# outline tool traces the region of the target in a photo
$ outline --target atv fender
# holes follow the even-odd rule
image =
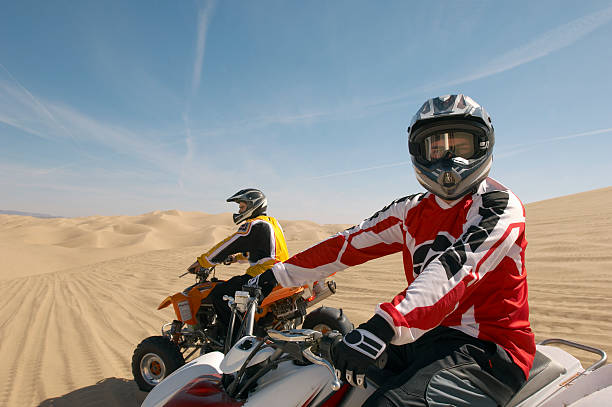
[[[224,357],[223,353],[214,351],[201,356],[187,363],[183,366],[175,371],[151,390],[140,407],[158,407],[162,406],[177,392],[192,380],[202,375],[221,374],[219,367]]]
[[[166,297],[160,304],[157,309],[158,310],[160,310],[167,307],[171,304],[172,304],[172,299],[169,295],[169,297]]]

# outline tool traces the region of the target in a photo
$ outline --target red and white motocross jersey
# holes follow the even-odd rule
[[[460,330],[474,337],[495,342],[506,349],[527,377],[535,354],[534,336],[530,329],[525,266],[525,212],[522,203],[511,191],[489,177],[479,185],[476,192],[449,205],[431,193],[417,194],[398,199],[358,225],[341,232],[273,267],[274,275],[282,286],[297,286],[326,278],[331,274],[366,261],[402,251],[407,287],[392,299],[377,306],[376,313],[384,318],[396,331],[391,343],[398,345],[413,342],[426,332],[440,325]]]

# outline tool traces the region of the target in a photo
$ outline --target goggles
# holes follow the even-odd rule
[[[423,140],[423,158],[429,162],[434,162],[447,157],[453,158],[460,157],[468,160],[474,158],[480,150],[477,149],[478,137],[469,132],[463,131],[450,131],[446,130],[428,135]]]

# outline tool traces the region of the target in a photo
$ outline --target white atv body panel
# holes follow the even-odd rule
[[[365,401],[374,393],[377,388],[377,386],[372,383],[368,381],[366,389],[360,388],[351,387],[348,392],[339,405],[339,407],[349,407],[362,406]]]
[[[230,350],[220,364],[220,369],[223,373],[228,374],[239,371],[243,364],[251,353],[258,342],[257,338],[253,336],[245,336],[238,341]],[[250,361],[247,367],[253,366],[262,362],[269,358],[275,351],[271,348],[263,348],[257,352],[257,353]],[[246,342],[249,346],[243,346]]]
[[[567,385],[558,386],[559,392],[537,407],[550,407],[565,406],[570,407],[605,406],[612,405],[612,364],[607,364],[593,371],[588,371],[583,374]]]
[[[558,390],[561,384],[567,381],[571,378],[584,371],[583,367],[581,366],[580,361],[570,354],[555,346],[541,345],[536,345],[537,350],[559,365],[565,368],[565,372],[545,387],[539,390],[534,394],[516,406],[517,407],[529,407],[538,405],[549,397]]]
[[[172,373],[151,390],[140,407],[161,407],[179,390],[193,379],[202,375],[211,374],[218,374],[222,372],[219,367],[224,357],[223,353],[219,352],[210,352],[199,357],[187,363]]]
[[[561,375],[520,403],[515,407],[579,407],[612,405],[612,365],[606,365],[594,371],[585,371],[577,359],[557,346],[537,345],[538,350],[565,370]],[[267,407],[271,406],[296,407],[319,404],[332,395],[331,385],[332,377],[330,370],[323,366],[314,364],[304,366],[296,364],[292,361],[285,361],[259,379],[256,390],[250,393],[244,407]],[[177,370],[153,389],[143,403],[142,407],[161,407],[188,382],[202,375],[225,372],[229,373],[234,372],[245,362],[250,352],[237,348],[242,343],[241,339],[224,358],[223,354],[215,352],[201,356]],[[376,385],[368,381],[367,389],[350,388],[340,403],[339,407],[360,407],[376,389]],[[251,361],[249,365],[259,363],[271,355],[270,350],[262,349]]]
[[[324,367],[317,365],[300,366],[296,365],[291,361],[280,363],[277,369],[273,370],[261,378],[258,382],[258,387],[257,391],[251,394],[244,406],[267,406],[300,407],[310,404],[317,396],[321,401],[332,392],[330,385],[330,371]]]

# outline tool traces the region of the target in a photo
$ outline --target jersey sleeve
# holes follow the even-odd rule
[[[491,191],[475,197],[463,228],[463,234],[447,249],[427,264],[413,282],[390,302],[382,303],[377,306],[376,313],[381,316],[394,328],[395,332],[392,343],[399,345],[415,341],[423,334],[439,325],[447,315],[454,311],[465,297],[465,291],[475,289],[481,280],[494,269],[511,250],[518,238],[524,233],[525,215],[521,202],[510,191]]]
[[[273,268],[274,275],[279,283],[283,286],[297,286],[324,279],[332,274],[348,267],[357,265],[373,259],[401,251],[404,243],[402,224],[409,204],[414,196],[410,196],[395,201],[359,224],[335,235],[319,243],[281,263],[277,263]]]
[[[257,241],[258,234],[262,233],[262,228],[260,224],[255,227],[254,222],[246,222],[241,225],[237,231],[220,242],[208,251],[197,258],[198,261],[202,267],[212,267],[213,265],[221,263],[230,255],[238,253],[245,253],[251,251],[254,240]]]

